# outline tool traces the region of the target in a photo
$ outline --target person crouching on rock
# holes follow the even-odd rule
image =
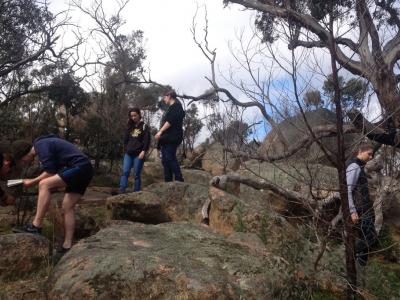
[[[1,153],[0,151],[0,180],[6,180],[9,173],[12,165],[13,165],[13,160],[10,154],[8,153]],[[15,198],[4,191],[3,190],[0,185],[0,206],[14,205],[15,203]]]
[[[85,192],[93,176],[93,170],[89,159],[76,146],[65,140],[53,134],[45,136],[39,137],[32,143],[22,140],[15,141],[12,145],[13,156],[16,163],[28,164],[33,161],[37,155],[43,171],[37,178],[23,180],[24,187],[31,187],[38,184],[39,192],[36,213],[32,223],[25,226],[23,231],[28,233],[37,234],[41,234],[42,228],[42,220],[49,206],[51,194],[51,190],[57,188],[65,188],[65,195],[62,204],[64,216],[65,235],[63,245],[58,251],[61,254],[66,253],[72,246],[75,224],[75,206]]]
[[[124,148],[125,152],[123,162],[123,168],[120,182],[119,193],[125,193],[128,183],[128,179],[132,166],[134,170],[134,192],[141,191],[141,174],[144,162],[145,154],[149,150],[150,142],[150,129],[141,119],[141,112],[139,108],[132,108],[129,112],[129,118],[124,138]]]

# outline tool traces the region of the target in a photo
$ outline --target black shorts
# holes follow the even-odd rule
[[[88,164],[66,168],[62,169],[58,174],[65,183],[66,187],[65,193],[75,193],[83,195],[85,192],[93,176],[93,170],[92,166],[89,162]]]

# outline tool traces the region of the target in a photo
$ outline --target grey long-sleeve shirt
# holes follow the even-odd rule
[[[361,171],[361,169],[359,165],[355,163],[352,163],[347,167],[346,172],[346,177],[348,192],[348,199],[349,209],[351,214],[357,212],[355,207],[354,202],[353,192],[356,187]]]

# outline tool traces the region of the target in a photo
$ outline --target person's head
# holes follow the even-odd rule
[[[361,143],[361,144],[357,146],[355,154],[356,157],[362,161],[367,162],[373,159],[374,153],[374,149],[373,145],[366,143]]]
[[[0,177],[3,178],[9,173],[11,168],[13,165],[13,159],[10,153],[0,153]]]
[[[177,99],[177,95],[175,91],[173,90],[168,90],[164,95],[164,96],[163,100],[165,104],[170,105],[174,103]]]
[[[13,158],[16,163],[22,162],[23,164],[27,164],[33,161],[34,159],[35,154],[36,154],[34,149],[32,143],[29,142],[25,140],[18,140],[14,142],[13,141],[11,149],[12,155]]]
[[[14,164],[14,162],[13,158],[10,153],[2,153],[1,155],[0,153],[1,158],[0,165],[0,177],[4,178],[9,173],[11,168]]]
[[[129,115],[129,119],[128,124],[129,125],[133,123],[137,124],[138,123],[140,122],[142,115],[141,117],[141,112],[139,108],[135,107],[131,109],[130,108],[128,115]]]

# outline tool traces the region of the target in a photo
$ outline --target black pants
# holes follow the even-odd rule
[[[173,175],[175,176],[175,180],[183,182],[183,177],[181,172],[180,167],[177,161],[176,152],[179,145],[175,144],[166,144],[161,146],[161,158],[164,169],[164,176],[165,182],[168,182],[173,181]]]
[[[377,235],[375,230],[374,219],[373,217],[361,216],[361,218],[355,226],[356,231],[358,238],[357,236],[355,247],[355,252],[357,261],[360,265],[365,266],[368,260],[368,255],[371,250],[372,246],[376,243],[377,239]]]

